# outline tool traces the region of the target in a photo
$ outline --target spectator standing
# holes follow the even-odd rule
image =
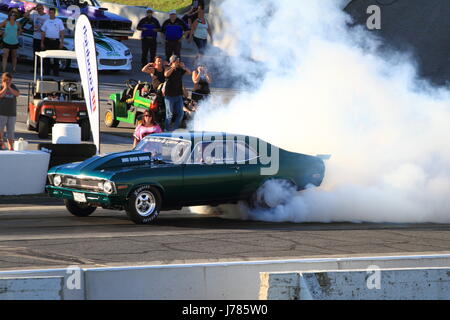
[[[136,127],[134,135],[134,139],[133,148],[146,136],[150,134],[159,133],[163,132],[162,131],[160,127],[156,122],[154,113],[150,110],[146,110],[143,115],[142,122],[142,124],[140,124]]]
[[[169,18],[163,23],[162,30],[165,40],[165,48],[166,60],[169,61],[169,58],[173,55],[180,57],[181,53],[181,43],[183,36],[187,36],[189,32],[189,28],[182,20],[178,18],[175,10],[172,10],[169,14]]]
[[[56,8],[49,8],[49,19],[45,21],[41,29],[41,50],[56,50],[64,48],[64,25],[62,21],[56,17]],[[59,59],[53,59],[53,65],[51,64],[50,59],[45,59],[44,64],[44,74],[49,75],[52,68],[54,76],[59,76]]]
[[[164,99],[166,107],[166,116],[165,127],[166,131],[172,131],[178,129],[182,122],[184,114],[183,109],[184,104],[183,97],[183,84],[182,79],[185,74],[191,74],[191,71],[185,67],[184,63],[181,62],[178,56],[174,55],[171,56],[169,61],[170,63],[169,67],[165,70],[166,83],[164,91],[165,98]],[[172,123],[174,115],[176,116],[172,127]]]
[[[198,49],[198,54],[195,60],[196,60],[204,56],[207,44],[208,34],[212,42],[213,37],[212,36],[212,32],[210,26],[208,22],[204,16],[204,12],[202,10],[199,12],[199,16],[192,25],[189,37],[189,41],[195,40],[194,41]]]
[[[200,65],[197,69],[193,71],[192,76],[192,81],[194,82],[194,86],[192,94],[192,100],[198,103],[201,100],[207,98],[210,94],[210,86],[212,79],[208,71],[204,65]]]
[[[156,91],[160,85],[161,84],[165,82],[165,78],[164,73],[165,71],[163,58],[160,56],[156,56],[154,62],[155,63],[149,63],[143,67],[141,71],[150,75],[152,80],[152,85],[153,91],[157,92]]]
[[[182,17],[183,21],[188,24],[189,28],[190,27],[192,26],[192,22],[196,20],[198,17],[199,12],[202,11],[204,12],[205,8],[205,5],[204,0],[193,0],[191,6],[191,7],[187,13]]]
[[[147,16],[139,21],[137,28],[137,30],[142,31],[141,39],[142,48],[141,63],[143,68],[148,62],[148,54],[150,51],[150,61],[154,61],[156,55],[157,47],[157,32],[161,31],[161,26],[159,22],[153,15],[154,12],[152,8],[147,8]]]
[[[19,47],[19,36],[22,32],[20,24],[16,21],[18,17],[18,12],[15,10],[11,10],[8,14],[8,18],[0,24],[0,28],[4,28],[2,40],[3,54],[2,66],[3,72],[6,72],[7,65],[9,54],[11,54],[13,69],[13,73],[17,72],[16,71],[17,61],[17,50]]]
[[[20,93],[16,86],[12,82],[12,75],[9,73],[3,73],[1,80],[0,95],[0,150],[3,149],[3,133],[6,126],[7,132],[7,137],[9,150],[13,150],[13,147],[15,135],[15,127],[17,112],[17,98],[20,94]]]
[[[35,8],[30,10],[26,12],[24,16],[28,18],[32,21],[34,31],[33,34],[33,55],[34,57],[35,53],[41,51],[41,43],[42,37],[41,28],[45,22],[45,21],[49,19],[49,15],[45,13],[43,4],[37,4]],[[31,12],[31,11],[36,11],[32,13]]]

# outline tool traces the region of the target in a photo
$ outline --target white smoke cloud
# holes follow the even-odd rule
[[[196,130],[226,131],[257,136],[287,150],[309,154],[333,154],[327,164],[326,179],[321,187],[307,190],[290,196],[290,200],[271,210],[250,210],[241,206],[243,217],[269,221],[315,222],[352,221],[381,222],[450,222],[450,95],[448,91],[434,88],[416,79],[414,63],[406,54],[380,54],[375,50],[381,41],[362,28],[349,29],[347,23],[351,19],[341,10],[345,1],[325,0],[314,1],[282,0],[224,0],[220,8],[226,27],[218,37],[235,57],[227,67],[244,82],[253,81],[250,91],[238,95],[225,105],[219,100],[212,99],[199,110],[192,124]],[[264,75],[254,80],[255,73]]]

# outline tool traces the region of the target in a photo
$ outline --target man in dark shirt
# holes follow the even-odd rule
[[[170,64],[168,68],[166,68],[164,75],[166,78],[166,83],[164,91],[166,110],[166,116],[165,127],[166,131],[173,131],[179,128],[183,119],[184,114],[183,107],[183,84],[182,79],[185,74],[191,74],[191,72],[180,60],[178,56],[174,55],[169,59]],[[174,121],[173,120],[174,113],[176,117]],[[174,122],[172,126],[172,121]]]
[[[17,111],[17,98],[20,94],[20,93],[16,86],[12,82],[12,76],[8,73],[4,73],[1,78],[0,97],[0,150],[4,149],[3,148],[3,132],[6,125],[9,150],[13,150],[14,137],[15,133],[15,127]]]
[[[162,28],[162,32],[165,38],[165,46],[166,60],[168,61],[171,56],[174,55],[180,57],[181,51],[181,43],[183,36],[189,34],[189,28],[182,20],[178,18],[175,9],[169,13],[169,19],[164,22]]]
[[[142,31],[141,39],[142,43],[142,49],[141,62],[143,68],[148,62],[148,54],[150,51],[150,61],[154,61],[156,55],[157,47],[157,32],[161,31],[161,26],[158,20],[152,16],[154,12],[152,8],[147,8],[147,16],[139,21],[137,28],[137,30]]]

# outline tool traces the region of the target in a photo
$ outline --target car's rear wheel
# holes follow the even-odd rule
[[[129,198],[126,209],[126,213],[131,220],[137,224],[150,224],[154,222],[158,216],[161,206],[162,201],[160,192],[155,188],[151,186],[146,185],[138,188],[134,190]]]
[[[49,135],[50,129],[50,121],[48,118],[44,117],[40,117],[38,125],[38,134],[39,138],[43,139],[47,139]]]
[[[283,179],[270,179],[263,183],[251,196],[248,202],[251,208],[272,209],[280,205],[284,205],[294,196],[297,191],[297,186],[291,181]]]
[[[81,140],[83,141],[87,141],[90,139],[91,135],[91,129],[90,124],[88,119],[84,119],[80,122],[81,132]]]
[[[65,199],[64,202],[67,209],[71,214],[76,216],[79,217],[86,217],[92,214],[97,208],[98,207],[89,206],[88,204],[84,204],[76,202],[72,200]]]
[[[107,110],[105,114],[105,119],[104,121],[106,126],[109,127],[117,127],[119,125],[119,121],[115,120],[114,115],[112,110]]]

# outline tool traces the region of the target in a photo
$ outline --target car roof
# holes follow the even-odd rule
[[[228,138],[232,137],[236,138],[240,140],[243,140],[251,136],[249,136],[240,134],[236,134],[223,132],[197,131],[187,131],[183,132],[168,132],[162,133],[152,134],[153,137],[157,136],[161,137],[170,138],[178,138],[188,140],[188,139],[193,140],[210,140],[215,139],[224,140]]]

